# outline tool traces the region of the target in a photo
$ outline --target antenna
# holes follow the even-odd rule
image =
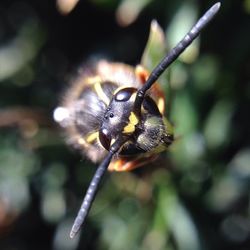
[[[200,33],[203,28],[212,20],[219,10],[222,3],[218,2],[212,6],[197,22],[191,29],[177,45],[169,52],[155,68],[151,73],[142,88],[138,90],[134,105],[134,112],[138,115],[140,115],[141,107],[145,95],[147,91],[148,90],[149,90],[159,77],[167,68],[170,64],[174,62],[181,53],[193,42]]]
[[[150,75],[148,79],[141,89],[138,90],[134,105],[134,112],[138,115],[140,115],[142,103],[145,95],[148,89],[149,90],[159,77],[166,69],[193,41],[200,33],[203,28],[212,20],[218,11],[220,7],[220,1],[211,7],[198,21],[184,37],[162,60],[155,68]],[[83,201],[70,233],[70,237],[73,238],[79,231],[81,226],[84,222],[88,214],[94,199],[99,187],[100,182],[104,175],[115,153],[117,153],[122,146],[130,138],[127,136],[120,136],[112,145],[107,155],[97,169],[93,178],[92,179]]]
[[[70,234],[70,238],[74,238],[80,229],[81,226],[84,222],[88,214],[94,199],[99,187],[100,182],[102,179],[111,161],[113,156],[121,147],[128,139],[128,137],[119,137],[112,145],[108,153],[108,154],[99,166],[96,171],[91,181],[81,206],[77,216],[73,224]]]

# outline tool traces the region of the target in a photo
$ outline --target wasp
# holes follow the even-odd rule
[[[157,66],[150,73],[140,65],[136,67],[131,66],[120,63],[111,63],[104,60],[99,61],[95,66],[82,71],[66,92],[61,105],[55,110],[54,117],[66,131],[69,136],[69,143],[81,150],[89,159],[96,163],[101,162],[92,179],[70,233],[72,239],[80,229],[86,218],[98,189],[101,179],[108,168],[111,171],[127,171],[132,170],[149,162],[155,159],[159,153],[165,150],[170,146],[174,139],[173,129],[170,123],[164,115],[164,95],[157,81],[160,76],[168,67],[196,38],[204,27],[214,18],[220,7],[220,1],[211,7],[197,22],[177,45],[171,50],[167,54]]]

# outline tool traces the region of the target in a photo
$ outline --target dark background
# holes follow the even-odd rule
[[[92,59],[105,58],[134,65],[139,63],[148,37],[151,20],[156,19],[166,33],[167,46],[172,47],[175,36],[182,37],[193,22],[211,5],[214,1],[148,1],[138,0],[140,7],[134,7],[139,15],[128,25],[118,23],[116,18],[118,7],[130,1],[106,0],[81,0],[69,15],[60,14],[54,1],[25,0],[21,1],[1,0],[0,5],[0,250],[56,249],[61,250],[86,249],[154,249],[182,249],[187,250],[208,249],[246,250],[250,248],[250,156],[249,136],[250,80],[250,1],[223,0],[220,12],[209,26],[203,31],[199,41],[194,47],[195,54],[191,51],[172,66],[170,74],[171,96],[170,120],[175,126],[176,141],[169,151],[165,153],[155,162],[130,173],[113,173],[107,175],[87,221],[80,235],[74,240],[69,239],[69,231],[91,177],[95,169],[91,163],[66,146],[60,129],[53,120],[53,111],[58,105],[61,93],[67,85],[67,79],[85,62]]]

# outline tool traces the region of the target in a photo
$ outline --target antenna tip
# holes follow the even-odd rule
[[[69,237],[70,235],[71,240],[72,239],[75,237],[75,233],[71,231]]]
[[[212,6],[212,8],[213,12],[217,12],[220,8],[221,6],[221,2],[218,2]]]

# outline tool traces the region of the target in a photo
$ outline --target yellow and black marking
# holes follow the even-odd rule
[[[134,113],[135,112],[131,112],[129,117],[129,121],[128,125],[125,126],[123,130],[124,135],[125,134],[129,134],[134,132],[135,131],[135,127],[139,122],[138,118],[137,117]]]
[[[99,133],[97,130],[96,132],[90,133],[87,137],[86,139],[87,143],[92,143],[98,138],[99,134]]]
[[[133,159],[141,154],[147,156],[147,151],[151,154],[156,154],[166,146],[165,144],[158,147],[156,144],[163,144],[161,138],[162,130],[157,130],[158,125],[164,130],[165,126],[165,134],[173,134],[172,127],[168,123],[163,116],[165,105],[164,95],[160,88],[156,87],[149,93],[145,97],[141,110],[141,116],[137,116],[133,109],[133,105],[137,95],[137,91],[147,78],[148,74],[142,67],[135,73],[136,69],[125,67],[123,72],[124,65],[111,64],[105,63],[110,67],[109,69],[112,74],[109,78],[106,73],[102,73],[92,70],[88,71],[93,73],[81,78],[77,78],[75,83],[70,92],[67,92],[65,105],[69,110],[73,110],[71,126],[67,131],[73,131],[70,142],[74,143],[76,147],[86,154],[92,161],[96,162],[102,160],[107,150],[112,146],[119,134],[126,136],[135,135],[118,154],[128,157],[133,164],[129,164],[131,167],[127,164],[123,167],[114,168],[118,171],[132,169],[136,166],[140,165],[139,160],[135,165]],[[106,128],[108,132],[106,136],[107,143],[106,148],[100,139],[102,131],[100,130],[101,126]],[[103,72],[103,68],[99,64],[98,69]],[[155,116],[156,121],[148,119]],[[105,114],[108,119],[104,119]],[[160,121],[164,118],[164,122]],[[157,133],[157,138],[154,137]],[[124,78],[125,74],[127,78]]]
[[[100,82],[96,82],[94,85],[94,87],[95,91],[100,99],[108,106],[110,102],[110,100],[107,96],[103,90],[103,89]]]

